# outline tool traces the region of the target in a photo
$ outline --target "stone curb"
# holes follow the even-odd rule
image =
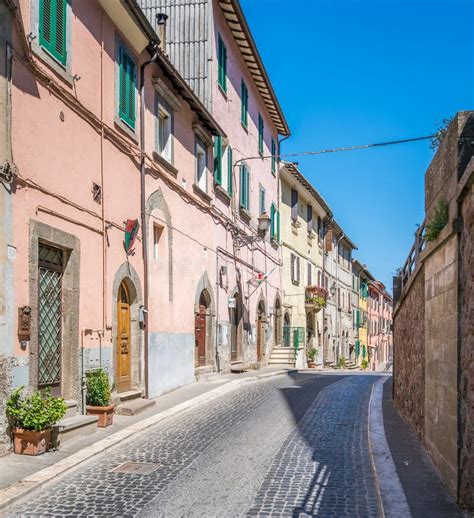
[[[400,517],[411,518],[411,512],[392,457],[385,433],[382,404],[383,388],[384,383],[388,380],[388,377],[381,377],[372,385],[372,389],[369,404],[368,441],[372,467],[378,498],[380,512],[382,517],[391,518],[396,518]]]
[[[145,430],[162,421],[197,405],[214,400],[248,382],[271,378],[298,371],[294,369],[288,369],[230,381],[205,393],[188,400],[164,411],[137,422],[65,458],[50,466],[30,475],[0,491],[0,510],[4,510],[27,493],[40,488],[61,475],[78,467],[84,462],[102,453],[130,437],[134,434]]]

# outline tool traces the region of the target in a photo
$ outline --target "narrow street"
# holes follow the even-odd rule
[[[228,516],[352,516],[369,517],[378,515],[377,497],[368,450],[367,418],[371,387],[378,377],[367,375],[317,375],[310,373],[290,374],[286,376],[252,382],[212,402],[167,420],[89,462],[41,491],[19,502],[8,512],[8,516],[197,516],[201,517]],[[150,470],[146,473],[121,473],[113,470],[127,462],[135,462]]]

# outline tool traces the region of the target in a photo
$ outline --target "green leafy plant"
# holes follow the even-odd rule
[[[339,364],[338,362],[339,367],[344,368],[346,365],[346,361],[345,356],[344,358],[343,356],[339,358]]]
[[[88,373],[86,379],[87,395],[86,397],[88,405],[95,406],[109,406],[111,399],[111,389],[107,373],[102,368]]]
[[[368,365],[368,361],[365,359],[363,359],[361,363],[361,368],[365,370],[366,368],[367,370]]]
[[[433,215],[430,220],[426,225],[425,230],[425,238],[429,241],[434,241],[439,235],[444,227],[445,227],[449,220],[449,206],[448,202],[444,199],[439,199],[435,208]]]
[[[307,351],[307,359],[313,363],[318,352],[317,348],[313,347]]]
[[[49,388],[45,389],[43,393],[38,390],[31,395],[23,396],[24,387],[22,386],[14,390],[10,395],[7,401],[7,408],[6,413],[11,423],[12,427],[33,431],[41,431],[47,429],[61,420],[67,412],[67,406],[63,398],[51,396],[51,392]]]
[[[447,133],[450,125],[454,117],[449,118],[445,118],[440,122],[438,124],[438,128],[432,137],[430,143],[430,148],[436,152]]]

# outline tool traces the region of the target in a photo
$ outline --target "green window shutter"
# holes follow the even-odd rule
[[[214,148],[214,179],[216,184],[222,185],[222,137],[219,135],[215,137]]]
[[[276,238],[279,243],[280,241],[280,212],[278,209],[276,212],[276,228],[277,226],[276,233]]]
[[[271,163],[271,171],[274,175],[276,171],[276,167],[277,159],[276,157],[277,153],[277,149],[276,142],[274,138],[272,138],[271,143],[271,152],[272,156]]]
[[[222,88],[224,92],[227,92],[227,50],[223,41],[219,34],[218,41],[218,85]]]
[[[228,150],[228,193],[231,197],[233,193],[233,152],[231,147],[229,145]]]
[[[133,129],[135,128],[136,116],[135,96],[136,92],[136,67],[135,63],[126,52],[123,48],[120,51],[119,84],[119,115],[120,119]]]
[[[258,150],[260,154],[263,154],[264,142],[264,123],[262,115],[259,112],[258,121]]]
[[[67,0],[40,0],[39,7],[39,42],[41,46],[59,62],[64,65],[66,64],[67,55],[66,46],[66,16]]]
[[[271,204],[270,217],[271,221],[270,226],[270,237],[273,241],[276,237],[277,233],[277,212],[274,204],[273,203]]]
[[[248,211],[249,208],[249,172],[246,166],[242,165],[240,169],[240,206]]]
[[[241,121],[243,125],[247,128],[248,124],[248,89],[245,83],[242,78],[241,85]]]

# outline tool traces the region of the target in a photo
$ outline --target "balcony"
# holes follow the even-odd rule
[[[319,286],[312,285],[305,288],[305,308],[311,310],[318,312],[323,308],[326,307],[328,295],[328,291],[324,288]]]

